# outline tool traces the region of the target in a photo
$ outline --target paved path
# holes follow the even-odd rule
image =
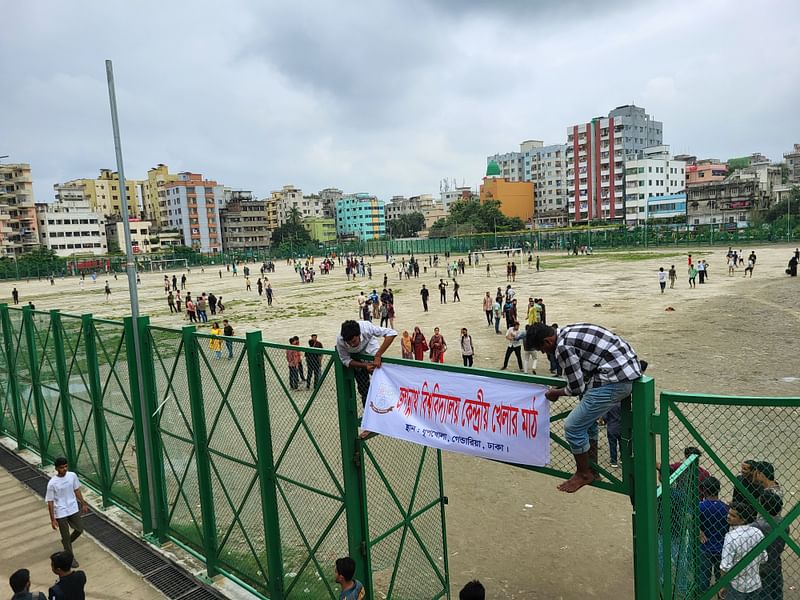
[[[51,530],[44,500],[0,467],[0,598],[12,596],[8,581],[10,574],[19,568],[27,568],[31,571],[32,589],[46,593],[56,577],[50,569],[49,556],[54,552],[61,550],[60,539],[56,531]],[[80,562],[80,567],[87,575],[87,598],[94,600],[132,600],[163,600],[165,597],[99,545],[89,536],[85,534],[75,542],[75,551]]]

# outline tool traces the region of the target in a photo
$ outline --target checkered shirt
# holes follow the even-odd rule
[[[567,382],[566,389],[570,395],[580,395],[589,388],[611,383],[633,381],[642,375],[641,366],[633,349],[626,341],[603,327],[586,323],[578,323],[559,328],[556,341],[555,356],[565,375]]]

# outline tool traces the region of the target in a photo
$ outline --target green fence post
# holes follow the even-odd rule
[[[284,598],[283,582],[284,578],[279,516],[272,439],[263,350],[261,345],[262,335],[259,330],[246,333],[246,344],[258,462],[257,466],[260,486],[263,526],[267,549],[267,559],[269,571],[270,600],[279,600]]]
[[[73,425],[71,399],[69,388],[69,380],[64,349],[65,345],[60,310],[51,310],[50,314],[52,337],[55,351],[56,369],[59,391],[59,399],[63,424],[65,451],[69,465],[77,466],[77,457]]]
[[[187,372],[187,380],[189,393],[199,492],[203,522],[203,539],[207,576],[212,577],[218,574],[217,561],[218,544],[215,509],[213,495],[207,431],[202,391],[200,363],[194,326],[184,326],[182,330],[182,334]]]
[[[633,422],[632,442],[634,458],[633,488],[634,492],[633,503],[634,584],[636,600],[651,600],[659,597],[658,590],[659,573],[657,561],[658,555],[657,549],[656,468],[655,436],[652,427],[652,420],[655,410],[655,391],[653,378],[642,377],[633,384],[632,400]]]
[[[42,465],[47,464],[47,431],[47,427],[39,373],[39,358],[36,348],[36,336],[33,310],[29,305],[22,308],[23,316],[23,327],[24,327],[29,360],[29,365],[32,389],[31,397],[33,401],[37,424],[36,428],[38,449]]]
[[[129,316],[123,318],[125,344],[130,396],[130,408],[133,422],[137,468],[139,504],[141,510],[143,533],[146,536],[153,534],[154,530],[152,519],[154,507],[151,506],[150,497],[148,462],[146,458],[144,428],[147,422],[147,415],[141,415],[141,396],[145,392],[139,389],[137,365],[133,340],[134,336],[134,325],[133,317]],[[143,362],[143,369],[147,368]]]
[[[366,505],[364,504],[361,474],[361,463],[363,459],[358,432],[358,420],[353,376],[351,370],[345,367],[338,355],[333,356],[336,381],[341,454],[344,489],[344,499],[347,523],[348,549],[349,554],[356,564],[356,572],[361,581],[365,581],[368,590],[373,590],[369,553],[367,551]]]
[[[96,334],[91,313],[81,316],[83,335],[86,349],[87,367],[92,405],[93,424],[97,446],[98,467],[100,471],[99,476],[103,506],[106,507],[110,505],[111,479],[108,451],[103,403],[103,392],[100,377],[96,340]]]
[[[6,354],[6,359],[9,376],[8,383],[11,393],[11,401],[16,433],[17,448],[21,449],[23,445],[23,427],[24,427],[16,365],[16,351],[9,313],[9,309],[7,304],[0,304],[0,319],[2,319],[3,329],[4,347]]]

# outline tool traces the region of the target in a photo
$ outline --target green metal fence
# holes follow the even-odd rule
[[[339,595],[330,575],[336,557],[352,555],[371,598],[428,599],[450,598],[441,452],[382,436],[359,438],[360,403],[353,378],[334,351],[265,342],[258,331],[241,338],[214,337],[191,326],[178,330],[151,326],[147,317],[120,322],[0,305],[0,432],[39,454],[44,464],[63,454],[84,481],[100,493],[104,504],[115,504],[141,518],[146,537],[157,544],[171,539],[204,561],[209,577],[222,573],[264,598],[335,598]],[[593,486],[632,497],[635,597],[710,600],[766,549],[771,561],[761,569],[765,588],[791,592],[800,577],[800,546],[790,527],[800,512],[794,491],[800,487],[799,448],[795,441],[800,398],[739,398],[663,393],[657,413],[653,380],[644,376],[634,383],[632,398],[622,402],[622,473],[610,468],[603,451],[595,468],[603,477]],[[699,499],[706,468],[718,475],[726,501],[732,494],[755,509],[766,537],[716,582],[702,538],[705,519]],[[571,475],[574,461],[563,436],[563,421],[578,400],[565,398],[556,403],[551,418],[552,461],[549,466],[529,469],[564,478]],[[504,379],[560,385],[560,380],[426,363],[425,368],[482,374]],[[301,351],[302,372],[290,367],[287,352]],[[686,446],[696,446],[704,456],[674,457]],[[782,497],[782,507],[763,494],[756,481]],[[774,479],[754,478],[748,458]],[[670,483],[659,489],[655,464],[659,453],[661,481]],[[134,332],[141,339],[138,354],[133,345]],[[781,598],[777,591],[762,598]]]

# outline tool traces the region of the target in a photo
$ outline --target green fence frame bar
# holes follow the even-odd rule
[[[673,598],[672,579],[672,552],[668,550],[672,544],[672,495],[669,490],[671,481],[670,460],[670,448],[668,432],[668,427],[664,427],[668,422],[669,409],[666,401],[662,395],[660,399],[659,420],[662,426],[660,444],[660,480],[667,493],[661,493],[661,503],[662,523],[660,532],[662,548],[660,569],[663,576],[661,592],[664,598]],[[641,469],[641,462],[639,468]]]
[[[19,388],[16,373],[16,349],[14,343],[14,334],[12,330],[9,312],[9,307],[5,304],[0,304],[0,318],[2,319],[3,329],[4,347],[6,355],[9,378],[8,384],[11,392],[11,400],[16,432],[17,448],[21,449],[24,445],[23,427],[24,427]]]
[[[206,421],[202,391],[200,366],[197,342],[195,336],[195,327],[190,325],[182,328],[181,333],[183,340],[189,393],[199,492],[203,522],[203,541],[207,574],[211,579],[218,574],[218,545],[216,521],[213,493]]]
[[[39,373],[39,359],[36,348],[36,337],[33,308],[26,306],[22,310],[24,331],[29,359],[29,366],[32,386],[31,395],[34,405],[37,423],[36,429],[38,449],[42,465],[47,464],[48,453],[47,448],[47,427]]]
[[[130,392],[131,414],[133,422],[136,453],[139,500],[144,535],[154,534],[152,523],[153,507],[151,507],[148,474],[148,466],[146,458],[145,447],[144,426],[147,416],[141,414],[141,395],[144,391],[139,389],[138,380],[137,363],[135,354],[133,330],[134,326],[133,316],[123,318],[125,348]],[[143,369],[147,369],[143,360]]]
[[[259,330],[246,333],[246,346],[253,412],[256,447],[258,462],[256,466],[258,470],[264,533],[267,548],[268,582],[271,600],[280,600],[284,599],[284,573],[274,458],[273,454],[271,425],[267,395],[266,374],[262,344],[262,335]]]
[[[635,598],[642,600],[655,599],[659,597],[658,583],[659,577],[657,544],[656,481],[656,470],[655,433],[653,429],[653,419],[655,411],[655,386],[652,378],[644,376],[633,383],[632,398],[633,428],[632,434],[633,460],[638,467],[637,472],[631,475],[633,482],[633,509],[634,580]]]
[[[354,376],[351,370],[345,367],[338,355],[333,355],[338,403],[338,412],[345,506],[349,556],[355,560],[357,577],[364,581],[370,594],[374,588],[372,584],[372,572],[369,554],[367,550],[367,521],[365,491],[362,479],[362,467],[364,463],[363,450],[359,439]]]
[[[100,378],[96,338],[96,332],[91,314],[83,314],[81,318],[87,361],[87,367],[92,405],[92,417],[97,447],[98,467],[100,471],[99,476],[103,508],[111,505],[111,476],[107,442],[107,433],[105,425],[105,416],[103,406],[103,392]]]
[[[65,345],[60,310],[50,310],[50,317],[56,364],[56,375],[58,379],[61,414],[64,426],[64,441],[66,457],[70,465],[77,465],[77,456],[72,418],[72,411],[71,398],[69,390],[69,380],[64,349]]]

